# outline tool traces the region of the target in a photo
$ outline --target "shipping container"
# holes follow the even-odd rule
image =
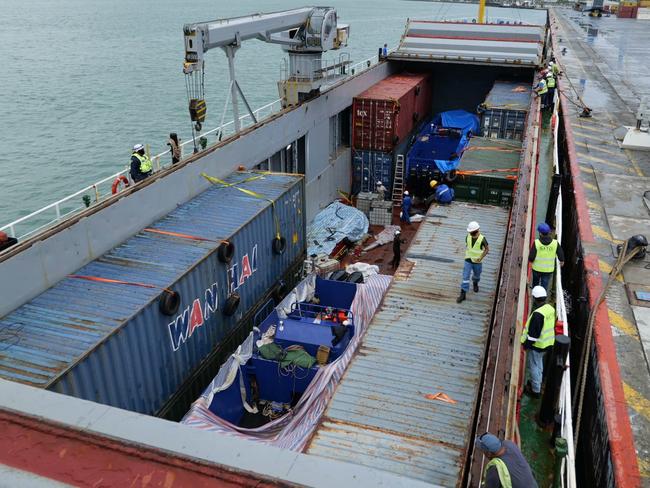
[[[638,8],[636,18],[639,20],[650,20],[650,8],[646,8],[644,7],[642,8]]]
[[[521,141],[493,139],[480,137],[473,137],[468,148],[464,153],[461,162],[461,171],[453,184],[456,199],[478,203],[509,207],[512,203],[512,196],[514,189],[515,179],[518,173],[522,152],[522,145]],[[470,174],[463,174],[464,170]]]
[[[354,357],[337,387],[319,425],[306,450],[308,454],[366,466],[406,476],[435,486],[460,487],[472,440],[474,415],[480,401],[482,374],[493,308],[498,288],[502,255],[507,235],[509,210],[503,208],[456,202],[451,205],[434,206],[429,209],[402,262]],[[490,245],[490,252],[485,256],[480,292],[459,307],[456,301],[464,262],[459,252],[467,235],[467,221],[477,219]],[[442,392],[451,399],[449,403],[427,399]]]
[[[619,9],[617,13],[617,17],[620,18],[628,18],[635,19],[637,16],[638,11],[638,7],[634,6],[635,7],[627,6],[620,6]]]
[[[386,153],[377,151],[359,150],[353,150],[353,194],[357,194],[360,192],[374,192],[376,188],[376,184],[379,180],[386,187],[389,197],[392,191],[394,174],[394,158],[392,153]]]
[[[4,333],[0,338],[0,377],[144,414],[158,414],[221,343],[228,340],[255,306],[274,289],[287,270],[304,259],[305,237],[303,177],[294,175],[241,172],[230,175],[223,184],[216,184],[120,245],[1,319],[0,328]],[[174,306],[172,292],[178,295],[179,305]]]
[[[529,83],[502,81],[496,81],[479,109],[481,120],[481,129],[483,137],[522,140],[525,128],[525,122],[532,94],[532,89]]]
[[[401,142],[407,139],[410,134],[429,114],[432,102],[431,85],[429,75],[423,74],[408,74],[404,73],[387,77],[353,99],[353,148],[359,150],[368,150],[390,152]]]

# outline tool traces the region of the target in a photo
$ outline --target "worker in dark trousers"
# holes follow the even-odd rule
[[[130,173],[132,180],[136,183],[145,179],[152,174],[153,168],[152,160],[145,154],[145,147],[141,144],[136,144],[133,148],[133,152],[131,158],[131,166]]]
[[[472,221],[468,225],[467,229],[465,258],[463,270],[463,274],[460,294],[456,300],[458,304],[466,299],[466,294],[469,290],[470,277],[473,282],[473,288],[474,292],[479,292],[479,283],[482,270],[482,261],[489,251],[488,243],[484,236],[480,232],[480,226],[476,221]]]
[[[401,244],[407,242],[403,239],[401,239],[401,234],[400,230],[396,230],[393,242],[393,258],[391,262],[392,269],[396,269],[399,265],[401,260]]]
[[[553,112],[554,102],[554,97],[556,85],[556,79],[552,72],[552,66],[550,66],[546,75],[547,93],[547,99],[546,104],[549,109]]]
[[[489,460],[485,467],[481,488],[539,488],[533,475],[531,467],[516,444],[508,440],[501,441],[498,437],[490,433],[485,433],[475,440],[477,446]]]
[[[555,339],[556,312],[554,307],[546,302],[548,292],[541,286],[535,286],[532,291],[533,301],[533,310],[525,324],[521,339],[521,343],[526,350],[528,374],[530,378],[524,389],[525,393],[534,398],[540,398],[543,379],[544,365],[544,353],[554,345]]]
[[[411,223],[410,218],[410,212],[412,205],[412,200],[410,195],[408,191],[404,191],[403,199],[402,203],[402,207],[400,218],[401,221],[409,224]]]
[[[550,237],[551,229],[549,225],[545,223],[540,223],[537,228],[539,234],[539,238],[535,240],[530,250],[529,257],[529,262],[532,263],[532,287],[540,285],[548,292],[551,279],[555,270],[555,262],[556,256],[562,267],[564,263],[564,256],[563,251],[557,240]]]

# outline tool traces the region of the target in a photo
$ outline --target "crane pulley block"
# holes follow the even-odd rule
[[[207,110],[206,101],[202,99],[193,98],[189,100],[189,110],[192,122],[204,122],[205,120]]]

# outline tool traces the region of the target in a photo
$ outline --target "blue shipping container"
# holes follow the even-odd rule
[[[0,377],[109,405],[148,414],[158,412],[216,346],[237,327],[245,313],[265,295],[291,266],[303,258],[305,246],[304,185],[301,175],[243,173],[231,174],[226,180],[230,186],[215,185],[98,259],[81,268],[75,275],[104,280],[121,280],[127,284],[68,277],[0,320]],[[169,316],[161,313],[160,298],[166,294],[163,287],[180,293],[181,302],[178,311]],[[219,260],[217,250],[222,240],[231,242],[236,250],[229,264]],[[225,302],[233,292],[240,296],[240,303],[233,316],[224,315]],[[278,230],[286,240],[286,250],[281,254],[275,253],[271,246]]]
[[[393,154],[375,151],[365,150],[354,150],[353,155],[353,195],[362,192],[375,192],[377,181],[381,181],[387,190],[387,194],[390,195],[392,190],[394,173]]]

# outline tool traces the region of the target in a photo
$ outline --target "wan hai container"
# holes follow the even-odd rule
[[[227,185],[215,185],[91,263],[0,320],[0,377],[145,414],[159,414],[191,378],[195,378],[212,352],[231,337],[254,307],[274,289],[287,271],[303,259],[305,246],[304,191],[303,177],[294,175],[243,173],[233,173],[226,179]],[[178,293],[181,302],[175,311],[165,289]],[[278,232],[283,240],[275,240]]]
[[[404,73],[387,77],[353,99],[353,147],[357,150],[368,150],[386,152],[390,152],[401,142],[405,140],[414,129],[418,127],[419,123],[429,115],[432,105],[430,76],[426,74],[410,74]]]

